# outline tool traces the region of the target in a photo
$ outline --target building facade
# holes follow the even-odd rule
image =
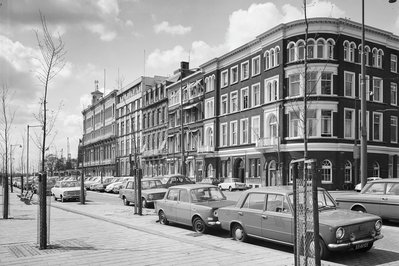
[[[103,93],[98,90],[98,81],[95,84],[95,89],[92,93],[92,104],[82,111],[83,119],[83,137],[81,141],[79,149],[84,161],[83,162],[83,171],[86,176],[115,176],[115,151],[116,145],[115,122],[115,100],[117,92],[116,90],[111,91],[110,93],[103,97]]]

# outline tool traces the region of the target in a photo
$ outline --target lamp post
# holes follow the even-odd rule
[[[12,173],[13,169],[12,168],[12,153],[13,147],[18,147],[22,148],[22,145],[20,144],[11,144],[10,147],[10,190],[11,194],[13,192],[13,188]]]
[[[27,165],[26,170],[27,168],[26,173],[26,180],[28,183],[29,173],[29,139],[30,137],[29,132],[29,128],[39,127],[43,127],[40,125],[32,125],[34,126],[27,125]],[[22,196],[23,188],[23,184],[21,184],[21,194]]]
[[[365,39],[364,6],[364,0],[362,0],[362,37],[361,44],[362,48],[361,49],[361,157],[360,163],[361,173],[360,171],[361,177],[361,182],[363,188],[366,184],[367,176],[367,137],[366,114],[366,110],[367,106],[365,80],[365,60],[364,53]],[[397,0],[389,0],[388,3],[395,3]]]

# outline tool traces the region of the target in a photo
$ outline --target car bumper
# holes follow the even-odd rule
[[[361,245],[367,243],[371,243],[375,241],[383,238],[383,236],[381,233],[380,235],[373,237],[368,238],[355,241],[347,243],[333,244],[328,244],[328,247],[329,249],[334,251],[343,250],[354,248],[356,248],[357,245]]]
[[[208,226],[212,227],[216,226],[220,226],[221,225],[220,221],[208,221]]]

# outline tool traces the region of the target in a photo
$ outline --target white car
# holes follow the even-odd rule
[[[245,190],[246,188],[246,184],[242,182],[237,178],[228,178],[224,180],[225,181],[221,183],[217,186],[222,190],[227,190],[231,191],[236,190]]]
[[[78,200],[80,199],[80,195],[81,191],[80,182],[78,181],[57,181],[54,186],[51,190],[51,195],[55,197],[54,198],[55,200],[60,199],[62,203],[66,200],[72,200],[70,199]],[[84,192],[86,196],[86,189]]]
[[[356,185],[354,190],[358,192],[360,192],[362,188],[362,184],[360,183]],[[367,179],[367,183],[374,180],[378,180],[382,178],[378,177],[370,177],[368,178]]]

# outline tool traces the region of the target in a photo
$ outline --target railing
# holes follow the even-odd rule
[[[212,146],[199,146],[198,148],[198,152],[206,153],[207,152],[214,152],[214,147]]]
[[[270,147],[278,145],[278,138],[261,138],[259,139],[258,139],[256,143],[256,147]]]

